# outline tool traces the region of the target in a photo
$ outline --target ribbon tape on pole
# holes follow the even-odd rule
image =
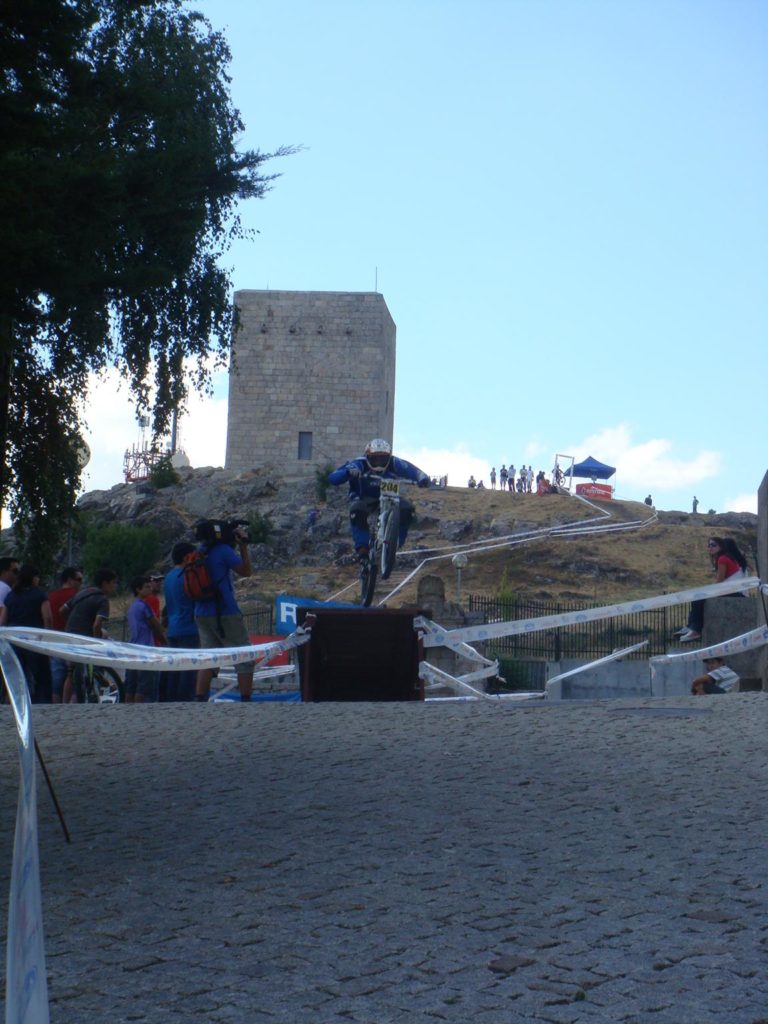
[[[423,644],[425,648],[445,646],[455,648],[457,644],[479,642],[504,636],[518,635],[599,620],[676,605],[685,604],[693,601],[743,592],[760,586],[760,580],[755,577],[738,577],[704,587],[617,604],[551,615],[530,619],[517,620],[466,627],[460,629],[446,630],[425,618],[416,619],[414,625],[423,632]]]
[[[6,1024],[49,1024],[39,864],[33,730],[30,699],[25,676],[11,644],[68,661],[124,668],[151,667],[159,672],[203,668],[223,668],[254,660],[257,668],[277,655],[302,645],[309,640],[310,630],[302,628],[282,640],[251,646],[210,650],[153,648],[27,627],[0,627],[0,671],[5,680],[18,735],[21,775],[14,844],[9,902],[6,970]]]
[[[9,899],[6,967],[6,1024],[48,1024],[49,1020],[39,866],[33,727],[28,689],[20,663],[9,643],[0,638],[0,669],[5,680],[17,732],[20,763],[20,785],[17,812]]]

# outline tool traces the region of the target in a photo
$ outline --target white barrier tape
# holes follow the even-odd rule
[[[679,661],[683,662],[692,661],[701,661],[705,658],[718,657],[724,658],[763,646],[768,644],[768,626],[762,626],[730,639],[707,647],[655,656],[649,659],[652,674],[660,663]]]
[[[461,641],[453,641],[449,646],[455,653],[460,655],[471,661],[486,665],[492,664],[491,660],[487,658],[468,644]],[[417,616],[412,623],[417,632],[427,633],[431,628],[438,629],[444,628],[429,620],[422,616]]]
[[[687,604],[694,600],[699,600],[747,591],[761,586],[759,578],[754,577],[739,577],[703,587],[607,606],[534,618],[482,625],[447,631],[424,619],[421,628],[426,631],[422,641],[425,648],[440,646],[454,647],[457,641],[472,643],[504,636],[526,634],[562,626],[573,625],[681,604]]]
[[[109,639],[90,638],[68,633],[24,627],[0,627],[0,640],[6,640],[26,649],[58,657],[66,661],[130,669],[149,666],[156,671],[178,671],[188,669],[218,668],[253,661],[258,665],[307,642],[311,636],[308,628],[300,628],[283,640],[249,646],[212,649],[183,649],[145,646],[119,642]]]
[[[422,680],[434,683],[441,683],[457,691],[461,691],[484,700],[494,701],[495,697],[473,687],[462,679],[454,677],[447,673],[426,662],[422,662],[419,666],[419,675]]]
[[[520,532],[486,540],[454,545],[443,548],[422,549],[418,551],[405,551],[405,555],[416,555],[423,558],[410,573],[377,603],[383,606],[410,582],[429,562],[444,560],[459,552],[470,554],[480,554],[499,549],[506,549],[549,537],[561,537],[582,536],[600,532],[612,532],[641,529],[655,522],[658,518],[655,514],[649,518],[622,523],[599,523],[590,525],[593,520],[582,520],[575,523]],[[610,513],[599,510],[603,518],[610,517]],[[347,588],[333,596],[334,600],[344,593]]]
[[[552,677],[546,682],[545,691],[546,697],[551,699],[551,694],[559,687],[563,680],[570,677],[620,659],[633,652],[640,649],[648,644],[647,639],[631,646],[612,652],[611,654]]]
[[[18,735],[20,778],[9,900],[6,969],[6,1024],[48,1024],[49,1016],[40,884],[33,730],[29,695],[24,674],[14,650],[0,637],[0,671],[5,680]]]

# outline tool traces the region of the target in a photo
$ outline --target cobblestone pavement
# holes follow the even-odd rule
[[[52,1024],[225,1022],[346,1024],[576,1022],[623,1024],[751,1024],[768,1022],[768,919],[766,915],[766,695],[745,694],[711,698],[556,705],[424,704],[207,705],[35,709],[36,732],[74,840],[66,846],[43,783],[39,777],[40,847]],[[5,915],[18,775],[15,736],[7,707],[1,709],[0,839],[3,851],[0,914]]]

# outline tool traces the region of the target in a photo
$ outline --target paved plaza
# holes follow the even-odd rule
[[[522,706],[476,703],[177,705],[34,708],[35,730],[73,838],[67,846],[38,771],[41,871],[52,1024],[236,1022],[251,1024],[357,1024],[571,1022],[618,1024],[766,1024],[768,1020],[768,917],[766,913],[766,694]],[[0,840],[3,849],[0,910],[4,930],[18,779],[15,732],[8,707],[0,708]]]

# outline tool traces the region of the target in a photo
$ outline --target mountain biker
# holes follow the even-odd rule
[[[328,482],[335,486],[348,482],[349,486],[350,514],[351,531],[356,553],[361,561],[367,560],[369,549],[368,515],[379,507],[379,480],[401,478],[412,481],[422,488],[430,487],[430,477],[413,464],[392,455],[391,445],[384,439],[376,438],[369,443],[362,457],[353,459],[331,472],[328,477]],[[402,496],[400,502],[400,523],[399,546],[403,546],[414,515],[414,505]]]

